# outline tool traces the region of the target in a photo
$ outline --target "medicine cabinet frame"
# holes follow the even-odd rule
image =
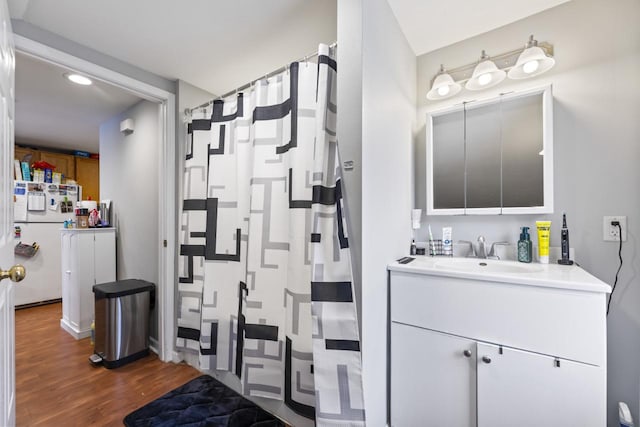
[[[511,92],[487,99],[462,103],[428,112],[426,119],[426,161],[427,215],[492,215],[515,214],[544,214],[553,213],[554,184],[553,179],[553,97],[551,84],[546,86]],[[467,208],[466,182],[467,178],[466,169],[466,152],[465,155],[464,194],[465,200],[463,208],[434,208],[434,177],[433,152],[434,148],[433,133],[434,118],[447,114],[463,111],[487,106],[514,99],[542,94],[542,128],[543,150],[540,155],[543,155],[543,204],[539,206],[515,207],[507,207]],[[501,142],[501,153],[500,192],[502,205],[502,139]]]

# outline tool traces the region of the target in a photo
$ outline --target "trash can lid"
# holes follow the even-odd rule
[[[93,290],[96,298],[115,298],[147,291],[150,292],[154,292],[155,288],[154,284],[143,280],[135,279],[129,279],[94,285]]]

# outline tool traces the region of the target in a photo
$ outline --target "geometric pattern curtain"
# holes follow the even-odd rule
[[[200,370],[228,370],[240,378],[244,394],[283,400],[291,409],[326,426],[364,426],[364,416],[361,374],[361,359],[346,220],[336,134],[336,53],[326,45],[320,45],[317,65],[304,62],[293,62],[285,72],[256,83],[247,91],[213,103],[213,107],[194,111],[188,129],[181,221],[178,296],[177,349],[198,353]]]

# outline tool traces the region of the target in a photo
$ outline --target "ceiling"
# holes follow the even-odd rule
[[[192,0],[186,1],[164,0],[119,0],[97,1],[73,0],[9,0],[11,16],[131,64],[169,79],[181,79],[214,94],[220,95],[315,51],[319,42],[332,43],[337,38],[336,0]]]
[[[337,37],[337,0],[191,0],[184,2],[169,0],[120,0],[98,1],[74,0],[8,0],[11,16],[138,67],[169,79],[180,79],[217,95],[223,94],[288,63],[316,51],[318,42],[332,43]],[[99,83],[89,88],[71,86],[60,78],[61,71],[52,66],[19,56],[17,61],[16,106],[16,134],[19,139],[43,142],[55,140],[58,147],[84,148],[89,151],[97,151],[98,139],[97,126],[107,118],[124,110],[138,99],[119,90]],[[390,5],[414,52],[419,55],[477,35],[562,3],[568,0],[482,0],[482,8],[475,0],[388,0]]]
[[[99,127],[101,123],[122,112],[141,100],[128,92],[98,81],[89,86],[81,86],[70,82],[63,76],[68,70],[17,52],[16,56],[15,109],[15,129],[16,141],[23,144],[64,149],[78,149],[97,153],[99,149]]]

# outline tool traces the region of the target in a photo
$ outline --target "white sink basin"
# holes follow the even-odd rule
[[[453,258],[443,260],[439,260],[433,265],[438,269],[461,272],[480,273],[494,273],[521,274],[534,273],[543,271],[542,266],[535,264],[526,264],[509,261],[503,261],[483,259]]]

